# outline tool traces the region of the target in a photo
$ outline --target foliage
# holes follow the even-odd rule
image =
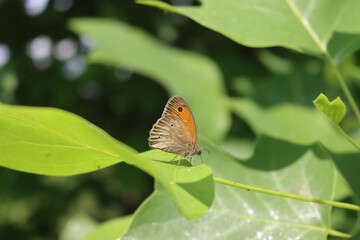
[[[339,97],[334,100],[331,103],[324,94],[320,94],[318,98],[314,101],[315,106],[323,112],[334,124],[338,125],[344,117],[346,113],[346,108],[344,104]]]
[[[163,183],[172,194],[181,212],[189,219],[198,217],[208,210],[214,198],[214,185],[211,170],[205,165],[200,165],[190,169],[179,167],[159,161],[155,162],[146,160],[147,158],[160,159],[156,153],[144,153],[140,157],[136,156],[136,152],[127,146],[118,142],[92,124],[76,116],[56,109],[27,107],[13,107],[2,104],[0,108],[1,114],[0,122],[1,140],[1,146],[0,155],[5,159],[1,162],[1,166],[27,172],[47,175],[64,176],[89,172],[123,161],[131,165],[135,165]]]
[[[174,205],[161,185],[157,183],[155,191],[145,204],[141,206],[124,238],[135,239],[143,239],[150,235],[151,239],[192,238],[208,239],[215,236],[222,239],[242,239],[248,236],[257,236],[268,239],[293,238],[300,236],[307,239],[324,238],[329,233],[330,207],[294,200],[238,189],[232,187],[221,185],[216,186],[215,200],[210,211],[194,221],[188,221],[174,211]],[[266,136],[262,136],[257,139],[253,156],[244,162],[238,160],[223,153],[213,151],[205,160],[214,171],[213,175],[234,181],[260,187],[306,196],[311,196],[324,199],[331,199],[335,191],[336,173],[330,158],[319,144],[311,146],[303,146],[281,141]],[[324,186],[324,180],[333,183]],[[317,169],[322,169],[320,174]],[[275,154],[281,151],[281,155]],[[166,212],[161,210],[165,208]]]
[[[358,12],[359,1],[347,0],[334,3],[327,0],[311,1],[281,0],[272,1],[214,0],[203,1],[201,6],[174,6],[159,0],[147,0],[138,2],[182,15],[164,14],[154,10],[151,17],[136,18],[146,6],[120,4],[137,13],[131,16],[109,4],[102,16],[121,16],[122,21],[99,18],[71,18],[67,25],[85,43],[89,65],[87,72],[71,81],[63,80],[68,75],[58,78],[59,93],[46,99],[36,97],[47,88],[46,82],[32,87],[34,92],[27,91],[26,84],[20,81],[18,91],[12,81],[25,78],[17,68],[4,67],[0,75],[2,86],[1,97],[6,102],[27,105],[47,105],[75,111],[78,115],[55,108],[0,105],[0,166],[18,171],[41,175],[64,176],[83,174],[87,176],[116,168],[123,171],[102,178],[100,187],[115,193],[125,186],[133,184],[128,179],[140,181],[135,185],[140,188],[144,183],[138,169],[155,178],[154,192],[129,216],[113,219],[126,212],[108,216],[98,214],[97,222],[109,219],[95,228],[91,210],[98,198],[86,193],[76,206],[87,206],[85,210],[64,214],[65,223],[57,223],[61,229],[60,233],[50,233],[65,239],[86,239],[145,239],[246,239],[323,239],[359,237],[360,223],[353,210],[346,210],[347,202],[356,210],[359,206],[360,116],[357,104],[359,98],[357,68],[360,29]],[[147,132],[160,114],[167,97],[175,94],[183,96],[192,108],[198,128],[200,146],[210,149],[211,154],[196,158],[196,166],[192,167],[185,159],[177,167],[174,155],[155,150],[145,151]],[[0,224],[10,222],[5,216],[13,209],[28,209],[26,204],[10,205],[16,195],[17,182],[13,180],[13,188],[7,183],[0,185],[1,198],[9,191],[9,196],[4,202],[10,209],[0,211]],[[276,196],[214,183],[214,177],[279,192]],[[285,198],[280,192],[331,201],[325,204]],[[310,105],[321,91],[332,97],[340,95],[346,100],[345,104],[339,98],[330,103],[323,93],[313,103],[323,114]],[[259,50],[242,47],[238,44],[250,47],[284,47],[293,51],[278,48]],[[31,210],[24,213],[23,224],[27,224],[31,218]],[[69,183],[69,188],[61,191],[70,192],[82,188]],[[136,27],[139,20],[151,34]],[[154,37],[154,27],[160,24],[158,38]],[[86,100],[83,104],[76,96],[79,91]],[[333,210],[333,201],[343,201],[336,204],[342,211]],[[207,27],[229,38],[234,42],[206,29]],[[204,27],[185,21],[189,17]],[[48,183],[47,192],[57,183]],[[73,227],[79,227],[83,231],[73,232]],[[21,93],[29,94],[29,103]],[[5,228],[3,236],[12,235]],[[150,85],[152,79],[159,85]],[[40,176],[26,175],[31,179]],[[350,105],[348,113],[344,104]],[[182,39],[190,35],[190,41]],[[110,113],[104,118],[101,113]]]

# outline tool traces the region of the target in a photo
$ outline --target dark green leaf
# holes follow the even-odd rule
[[[359,172],[360,166],[360,153],[351,153],[347,154],[332,154],[332,157],[339,170],[348,182],[350,186],[353,191],[357,196],[360,200],[360,189],[359,185],[360,181],[360,176]]]

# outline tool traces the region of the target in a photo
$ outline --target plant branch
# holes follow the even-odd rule
[[[277,196],[289,198],[299,200],[318,203],[336,207],[348,209],[358,211],[360,211],[360,206],[355,205],[353,204],[338,202],[332,201],[313,198],[301,196],[293,194],[286,193],[270,190],[252,186],[239,183],[216,177],[213,177],[214,181],[223,184],[238,188],[254,191]]]
[[[331,64],[334,71],[335,75],[337,78],[350,104],[350,105],[354,112],[359,122],[360,122],[360,112],[358,107],[346,84],[344,79],[338,68],[338,66],[334,63],[329,55],[327,55],[328,61]]]

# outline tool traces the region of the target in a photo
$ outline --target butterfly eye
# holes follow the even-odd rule
[[[182,110],[182,107],[179,107],[178,110],[180,112],[182,112],[183,108]]]

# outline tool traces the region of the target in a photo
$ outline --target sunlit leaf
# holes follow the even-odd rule
[[[316,107],[321,111],[335,124],[339,124],[344,117],[346,113],[346,108],[340,97],[337,98],[331,102],[330,103],[328,99],[324,94],[320,94],[318,98],[313,102]]]
[[[0,166],[22,171],[33,173],[49,175],[58,175],[62,176],[78,174],[92,171],[109,166],[127,159],[134,158],[136,151],[125,145],[117,141],[100,129],[89,122],[71,113],[52,108],[27,107],[6,105],[0,104]]]
[[[211,209],[203,216],[195,220],[189,221],[185,219],[175,211],[175,207],[161,185],[157,183],[155,193],[138,210],[128,231],[123,239],[171,239],[174,235],[179,239],[209,239],[213,238],[220,239],[245,239],[250,237],[262,239],[326,239],[330,229],[330,207],[323,205],[295,200],[248,191],[222,185],[217,183],[215,200]],[[307,146],[297,145],[267,137],[260,137],[256,143],[254,155],[246,161],[238,161],[225,154],[213,150],[209,156],[203,156],[205,162],[211,166],[215,176],[263,188],[318,198],[332,200],[334,195],[335,177],[335,170],[330,157],[319,144]]]
[[[78,33],[84,34],[94,40],[96,44],[95,49],[89,52],[89,59],[93,62],[102,63],[129,68],[136,72],[149,77],[157,81],[165,87],[171,95],[180,95],[187,101],[192,110],[195,117],[199,132],[210,139],[218,140],[223,137],[230,124],[230,117],[228,109],[225,106],[225,100],[223,80],[217,65],[207,57],[202,55],[189,52],[168,46],[158,41],[154,38],[141,30],[121,22],[107,19],[75,19],[70,24],[71,28]]]
[[[180,212],[186,217],[190,219],[198,217],[205,213],[210,207],[214,198],[214,185],[210,168],[203,164],[190,168],[188,162],[184,162],[181,166],[177,166],[176,162],[168,162],[173,158],[173,154],[168,154],[157,151],[151,151],[138,155],[136,151],[116,140],[89,122],[71,113],[52,108],[28,107],[4,105],[0,105],[0,166],[31,173],[63,176],[84,173],[97,170],[122,161],[135,166],[162,182],[173,198]]]
[[[114,219],[105,222],[99,225],[92,231],[83,238],[83,240],[114,240],[118,238],[124,234],[127,230],[131,223],[133,217],[134,216],[131,215],[123,217]]]
[[[214,199],[214,184],[211,170],[207,165],[203,164],[192,167],[188,167],[190,162],[182,163],[182,165],[187,164],[187,166],[176,166],[177,160],[170,163],[167,161],[173,159],[173,155],[157,150],[150,150],[152,151],[145,152],[139,155],[145,160],[141,163],[136,165],[144,169],[152,169],[156,170],[156,175],[159,180],[163,179],[164,182],[167,189],[173,197],[173,198],[178,200],[176,204],[180,212],[186,217],[190,219],[193,219],[198,217],[205,213],[211,206]],[[147,166],[139,166],[141,164],[147,164]],[[154,161],[145,161],[149,159]],[[152,173],[148,170],[150,174]]]
[[[213,0],[202,1],[202,6],[173,6],[163,1],[157,0],[140,0],[139,3],[157,7],[184,15],[203,25],[228,37],[241,44],[252,47],[260,47],[281,46],[305,53],[329,59],[336,63],[340,62],[347,56],[360,48],[360,42],[359,13],[354,9],[359,9],[359,4],[357,0],[345,0],[341,1],[321,0],[275,0],[271,1],[255,0],[250,1],[246,0],[227,0],[223,1]]]

